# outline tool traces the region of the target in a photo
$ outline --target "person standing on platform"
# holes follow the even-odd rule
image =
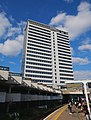
[[[86,120],[91,120],[90,117],[88,110],[86,108],[86,114],[85,112],[86,118]]]
[[[70,101],[68,104],[69,114],[72,114],[72,103]]]

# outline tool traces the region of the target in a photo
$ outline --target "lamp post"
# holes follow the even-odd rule
[[[89,114],[90,116],[90,109],[89,100],[87,92],[87,85],[86,87],[87,82],[82,83],[84,84],[84,91],[86,99],[87,106]]]

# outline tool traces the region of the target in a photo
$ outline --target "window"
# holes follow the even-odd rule
[[[57,83],[57,81],[54,82]]]
[[[60,83],[66,83],[64,81],[60,81]]]

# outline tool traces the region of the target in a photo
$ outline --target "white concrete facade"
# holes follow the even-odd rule
[[[58,86],[60,86],[64,84],[63,81],[70,80],[74,80],[73,73],[71,55],[70,46],[68,33],[51,27],[31,20],[28,20],[27,25],[25,30],[24,41],[23,53],[22,64],[22,73],[24,78],[31,78],[32,81],[42,83],[49,85]]]

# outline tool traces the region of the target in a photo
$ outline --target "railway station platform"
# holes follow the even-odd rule
[[[64,105],[64,106],[58,109],[45,118],[44,120],[86,120],[85,114],[82,112],[81,111],[81,110],[77,108],[76,110],[76,108],[73,104],[72,110],[72,114],[69,114],[68,105]]]

